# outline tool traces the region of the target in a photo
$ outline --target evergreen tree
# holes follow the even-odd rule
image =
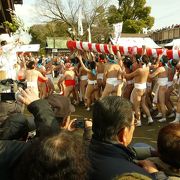
[[[119,2],[119,6],[117,7],[113,5],[109,7],[108,14],[107,13],[108,18],[108,22],[111,24],[117,23],[119,22],[123,22],[123,30],[121,30],[125,33],[141,33],[143,30],[143,28],[151,29],[154,23],[154,17],[150,16],[151,11],[151,7],[147,6],[146,5],[146,0],[118,0]]]

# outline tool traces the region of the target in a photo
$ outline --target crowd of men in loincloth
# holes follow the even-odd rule
[[[18,60],[19,69],[17,75],[18,81],[27,81],[27,87],[31,87],[38,94],[40,98],[44,98],[51,94],[56,92],[54,81],[54,76],[58,78],[57,85],[59,89],[58,94],[69,97],[74,100],[75,104],[79,104],[82,100],[87,111],[89,111],[93,102],[106,96],[116,95],[124,97],[128,99],[132,102],[137,123],[137,126],[141,126],[141,118],[143,113],[147,118],[147,123],[151,125],[154,121],[152,115],[152,110],[156,108],[158,109],[158,113],[156,116],[159,122],[163,122],[167,121],[167,118],[174,118],[171,123],[180,123],[180,113],[179,80],[179,70],[180,64],[178,59],[170,59],[166,56],[161,54],[157,57],[148,57],[146,54],[146,47],[143,45],[143,50],[141,55],[135,54],[130,54],[126,56],[122,56],[118,50],[114,55],[111,44],[109,44],[110,55],[76,50],[68,56],[61,56],[53,58],[49,57],[47,58],[43,56],[39,58],[25,56],[22,54],[19,55]],[[175,105],[171,100],[172,93],[177,96],[177,103],[175,109]]]

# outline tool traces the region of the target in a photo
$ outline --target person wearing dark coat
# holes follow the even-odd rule
[[[136,172],[142,174],[151,178],[152,179],[168,179],[163,172],[159,172],[154,164],[149,162],[138,162],[135,153],[128,146],[131,142],[133,137],[133,133],[135,129],[136,122],[134,116],[131,103],[127,100],[117,96],[110,96],[102,99],[96,102],[93,109],[93,124],[92,128],[93,134],[92,139],[89,146],[89,158],[91,165],[91,171],[89,175],[91,180],[99,180],[101,179],[106,180],[110,180],[114,178],[119,175],[126,173]],[[141,166],[140,168],[139,163]]]
[[[67,97],[63,97],[56,95],[49,96],[48,100],[43,99],[39,99],[34,93],[28,90],[22,90],[20,97],[23,103],[27,105],[28,111],[33,114],[36,127],[36,137],[31,140],[27,141],[23,137],[28,134],[28,125],[26,117],[21,114],[17,114],[9,117],[5,124],[1,130],[5,132],[0,133],[0,179],[5,180],[12,180],[13,171],[20,159],[23,155],[32,145],[37,139],[42,139],[48,136],[51,136],[60,133],[60,124],[59,120],[65,119],[71,114],[72,108],[68,98]],[[56,109],[55,113],[52,109],[52,106]]]

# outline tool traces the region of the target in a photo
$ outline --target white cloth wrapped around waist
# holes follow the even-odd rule
[[[62,78],[64,75],[65,74],[59,74],[59,78]]]
[[[88,79],[87,75],[83,75],[79,78],[82,80],[88,80]]]
[[[48,74],[45,76],[49,78],[47,79],[50,79],[53,83],[53,74]]]
[[[171,87],[173,85],[173,81],[168,81],[168,85],[166,86]]]
[[[158,85],[155,92],[153,100],[153,103],[158,103],[158,94],[160,86],[167,86],[168,84],[168,78],[167,77],[165,78],[158,78],[157,83]]]
[[[96,85],[97,84],[97,80],[89,80],[88,78],[88,84],[92,85]]]
[[[125,83],[129,84],[127,85],[134,84],[134,80],[129,80]]]
[[[37,81],[33,81],[31,82],[27,82],[27,87],[34,88],[38,88],[38,86]]]
[[[134,88],[139,89],[146,89],[146,83],[134,83]]]
[[[146,85],[147,83],[147,88],[151,88],[152,86],[152,82],[147,82]]]
[[[107,78],[106,83],[111,85],[116,86],[122,83],[122,80],[118,80],[117,78]]]
[[[102,79],[103,81],[103,78],[104,74],[102,73],[98,73],[97,75],[97,79]]]
[[[157,84],[158,82],[159,86],[167,86],[168,84],[168,78],[167,77],[165,78],[158,78]]]

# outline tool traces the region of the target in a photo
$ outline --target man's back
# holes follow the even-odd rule
[[[26,70],[26,78],[27,82],[37,82],[38,77],[39,73],[37,70],[33,69],[29,70]]]
[[[139,68],[135,71],[137,71],[137,76],[134,77],[135,84],[136,83],[146,83],[148,78],[149,72],[149,67],[145,67],[143,68]]]
[[[118,76],[118,73],[120,69],[120,66],[117,64],[107,64],[105,68],[106,79],[107,78],[113,78]]]

